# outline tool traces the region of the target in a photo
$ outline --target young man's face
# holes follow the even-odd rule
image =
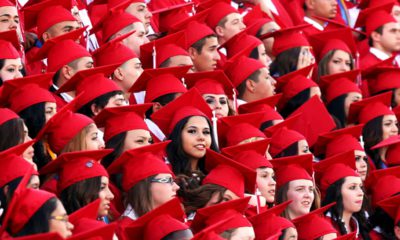
[[[202,48],[200,53],[195,50],[191,51],[191,56],[196,72],[207,71],[212,71],[216,69],[217,65],[217,61],[220,60],[220,56],[217,50],[218,45],[218,41],[216,37],[210,37],[205,39],[205,43]]]
[[[43,40],[46,41],[53,38],[63,35],[72,31],[76,30],[80,28],[78,21],[65,21],[57,23],[56,24],[52,26],[44,33],[43,34]]]
[[[19,36],[21,37],[20,22],[18,12],[16,8],[17,7],[7,6],[3,6],[5,7],[0,7],[0,32],[2,32],[12,30],[16,30]]]
[[[132,3],[126,8],[126,12],[131,14],[140,20],[144,24],[146,32],[147,34],[149,28],[152,15],[147,6],[145,3]]]
[[[400,49],[400,23],[396,23],[392,22],[393,23],[387,23],[383,25],[382,34],[377,37],[380,39],[380,43],[383,49],[389,52],[399,51]]]
[[[242,16],[238,13],[231,13],[226,16],[227,20],[223,27],[221,26],[217,26],[217,28],[221,29],[218,31],[217,29],[217,32],[218,36],[222,38],[226,41],[228,40],[238,33],[242,31],[246,28],[246,26],[243,22],[243,20]]]
[[[336,17],[337,11],[337,1],[335,0],[310,0],[312,1],[308,2],[309,4],[307,7],[312,10],[312,14],[319,17],[327,18],[332,19]]]
[[[140,56],[140,46],[150,41],[147,39],[144,26],[142,22],[134,22],[136,23],[133,23],[134,30],[137,31],[122,41],[123,44],[132,50],[139,56]]]
[[[254,83],[256,84],[256,91],[253,93],[256,95],[257,99],[260,99],[273,96],[275,93],[275,88],[276,80],[271,77],[268,69],[266,68],[262,68],[258,78],[258,82]]]

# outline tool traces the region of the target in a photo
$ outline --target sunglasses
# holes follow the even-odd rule
[[[154,178],[149,181],[152,183],[163,183],[173,185],[174,181],[175,180],[171,177],[165,177],[163,178]]]

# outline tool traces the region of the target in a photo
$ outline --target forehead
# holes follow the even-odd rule
[[[203,97],[208,98],[206,97],[211,98],[224,98],[228,97],[224,94],[203,94]]]
[[[2,6],[4,7],[0,7],[0,15],[4,15],[6,14],[12,16],[18,16],[18,12],[16,8],[17,7],[9,6]]]
[[[230,21],[238,19],[242,19],[242,16],[238,13],[234,13],[236,12],[232,13],[231,13],[227,15],[226,16],[227,21]]]
[[[360,177],[352,176],[347,176],[349,177],[345,177],[345,180],[343,185],[354,184],[361,184],[362,182],[361,178]]]
[[[193,126],[201,128],[208,128],[209,126],[207,121],[204,117],[200,116],[192,116],[194,117],[190,117],[186,125],[186,127],[190,127]]]
[[[301,179],[297,179],[299,180],[294,180],[289,182],[289,187],[295,188],[296,187],[302,187],[302,186],[306,187],[310,187],[314,186],[312,181],[311,180]]]
[[[391,22],[384,24],[383,27],[384,30],[396,29],[400,29],[400,23],[396,22]]]
[[[397,120],[395,115],[384,115],[383,120],[384,121],[393,120]]]
[[[144,26],[142,22],[136,22],[131,25],[133,25],[133,29],[137,31],[136,32],[144,31],[145,30]]]

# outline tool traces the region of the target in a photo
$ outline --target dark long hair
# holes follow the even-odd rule
[[[276,158],[286,157],[290,156],[294,156],[298,155],[298,142],[296,142],[292,144],[273,157]]]
[[[17,145],[23,142],[24,140],[24,127],[23,125],[24,123],[22,118],[15,118],[17,119],[12,119],[0,125],[0,151],[3,151],[7,149]]]
[[[44,102],[36,104],[26,108],[19,112],[19,116],[24,119],[26,125],[29,131],[29,135],[33,140],[42,128],[43,128],[46,123],[45,112],[45,103]],[[52,160],[50,156],[46,152],[43,140],[40,140],[33,145],[34,149],[34,156],[33,160],[36,164],[39,170],[48,163]]]
[[[198,187],[198,188],[190,190],[187,191],[183,199],[183,204],[185,208],[186,213],[188,214],[196,211],[201,208],[205,207],[206,205],[215,193],[218,193],[218,199],[216,203],[218,203],[222,202],[224,193],[227,189],[226,188],[219,185],[213,184],[206,184],[204,185]]]
[[[308,88],[304,90],[297,94],[286,103],[284,107],[280,110],[280,115],[281,113],[282,117],[286,118],[292,113],[299,107],[305,103],[306,101],[310,99],[310,88]]]
[[[126,131],[125,131],[114,136],[108,140],[105,144],[105,148],[108,149],[113,149],[113,152],[112,152],[102,159],[101,164],[106,168],[111,165],[113,161],[119,157],[123,152],[124,143],[127,133]]]
[[[344,94],[339,96],[334,99],[327,105],[327,109],[330,114],[334,116],[337,121],[339,121],[339,126],[336,127],[338,128],[342,128],[346,126],[346,120],[347,122],[345,111],[345,105],[344,107],[346,96],[347,98],[348,94]]]
[[[374,212],[369,218],[370,224],[371,222],[372,227],[379,227],[381,230],[380,235],[382,235],[383,239],[395,240],[397,239],[395,235],[393,230],[395,226],[394,221],[382,208],[378,207],[377,207]]]
[[[21,231],[14,235],[14,237],[24,236],[36,234],[41,233],[45,233],[49,232],[49,222],[52,212],[56,209],[57,205],[57,198],[54,197],[45,202],[36,212],[29,220],[24,226]]]
[[[343,235],[348,233],[345,227],[344,222],[342,222],[342,217],[344,209],[342,193],[341,192],[342,186],[345,182],[345,178],[341,178],[328,187],[327,192],[326,190],[326,195],[322,202],[322,206],[325,206],[336,201],[336,205],[333,206],[328,210],[331,214],[331,219],[335,222],[339,229],[337,229],[340,234]],[[365,194],[364,195],[361,211],[352,214],[353,218],[354,216],[358,222],[359,226],[359,231],[361,235],[363,240],[370,240],[369,233],[371,228],[369,223],[366,217],[366,208],[368,201]]]
[[[271,63],[270,68],[271,75],[274,77],[280,77],[284,75],[294,71],[297,70],[297,63],[299,58],[300,50],[301,52],[301,47],[296,47],[287,50],[283,52],[276,56],[275,60]]]
[[[60,199],[64,206],[68,214],[70,214],[83,207],[90,203],[98,198],[101,186],[101,176],[98,176],[80,181],[71,185],[63,190],[60,195]]]
[[[0,188],[0,198],[1,206],[4,210],[6,213],[8,204],[12,197],[15,191],[22,179],[22,177],[18,177],[5,184],[4,186]],[[4,215],[4,213],[1,217],[0,215],[0,223],[2,223]],[[5,187],[8,186],[7,193],[6,195],[5,193]]]
[[[140,181],[132,187],[127,191],[125,200],[124,202],[126,208],[129,204],[130,205],[137,215],[139,217],[145,214],[153,209],[152,200],[152,195],[150,190],[151,186],[151,180],[155,178],[156,174],[151,176],[146,178]]]
[[[189,120],[193,116],[190,116],[183,119],[177,123],[172,132],[167,139],[172,140],[168,145],[166,151],[168,160],[171,164],[173,171],[176,175],[180,174],[184,174],[190,176],[191,174],[191,167],[189,159],[187,155],[183,149],[183,143],[181,135],[183,129]],[[210,129],[211,135],[211,144],[210,149],[215,151],[219,151],[216,145],[213,134],[213,130],[212,125],[206,117]],[[205,156],[199,162],[199,169],[205,174]]]
[[[379,116],[371,120],[367,123],[365,125],[363,128],[362,133],[364,144],[365,151],[367,154],[373,161],[377,169],[381,169],[382,160],[379,154],[379,149],[371,150],[371,147],[375,145],[383,140],[383,129],[382,131],[383,116]]]

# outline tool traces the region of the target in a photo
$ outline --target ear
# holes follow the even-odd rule
[[[98,107],[93,103],[90,107],[92,112],[93,112],[94,116],[98,115],[101,111],[101,110],[103,110]]]
[[[196,49],[192,47],[189,47],[188,51],[189,55],[192,60],[196,58],[198,55],[198,53]]]
[[[313,0],[305,0],[305,4],[307,8],[307,9],[312,10],[314,9],[315,1]]]
[[[114,76],[115,80],[122,81],[124,78],[124,74],[122,70],[121,71],[121,67],[119,67],[115,69],[114,72]]]
[[[224,28],[220,26],[216,26],[215,30],[215,34],[216,33],[218,37],[224,37],[224,32],[225,34]]]
[[[9,185],[5,185],[3,188],[3,192],[5,196],[7,196],[9,189]]]
[[[160,103],[156,102],[154,103],[153,104],[153,108],[152,106],[153,113],[156,112],[162,108],[162,105]]]
[[[43,38],[44,42],[49,41],[47,40],[51,39],[51,36],[49,32],[44,32],[42,35],[42,40]]]
[[[400,227],[396,225],[394,227],[394,232],[397,239],[400,239]]]
[[[381,36],[383,36],[379,33],[375,31],[372,31],[371,36],[371,40],[372,38],[373,42],[380,42]]]
[[[249,79],[245,80],[246,82],[246,90],[250,92],[250,93],[254,93],[255,91],[255,82],[253,80]]]
[[[72,68],[70,66],[66,65],[64,65],[61,69],[61,73],[64,78],[68,80],[72,78],[73,74],[74,74]]]

